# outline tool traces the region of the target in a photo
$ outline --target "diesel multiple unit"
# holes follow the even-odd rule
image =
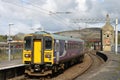
[[[26,66],[25,67],[25,72],[27,75],[40,76],[48,74],[53,74],[59,71],[63,71],[67,66],[74,63],[79,62],[83,60],[84,55],[83,50],[84,52],[84,41],[80,39],[77,39],[69,37],[61,36],[44,32],[36,32],[36,33],[25,36],[24,41],[23,58],[23,62]]]

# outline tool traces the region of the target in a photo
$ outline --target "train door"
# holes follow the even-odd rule
[[[34,60],[34,63],[39,64],[41,63],[42,51],[42,43],[41,39],[37,39],[35,40],[34,41],[34,45],[33,50],[34,48],[33,53],[34,51],[33,55],[34,53],[33,57],[34,56],[33,62]]]

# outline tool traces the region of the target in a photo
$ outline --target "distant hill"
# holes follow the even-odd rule
[[[85,29],[77,30],[65,31],[54,33],[56,34],[66,36],[78,38],[80,38],[84,40],[96,39],[100,39],[101,35],[100,36],[101,28],[83,28]],[[19,33],[17,34],[13,36],[12,35],[13,40],[23,40],[23,39],[25,35],[24,33]],[[2,42],[7,41],[7,35],[0,35],[0,42],[2,41],[4,41]],[[118,41],[120,44],[120,32],[119,30]]]
[[[23,40],[25,35],[24,33],[19,33],[13,36],[13,40]]]
[[[100,32],[101,34],[101,28],[83,28],[85,29],[78,30],[64,31],[55,33],[55,34],[59,34],[60,35],[73,37],[78,38],[80,38],[84,40],[98,39],[100,40],[101,36]],[[120,45],[120,31],[118,31],[118,42]]]
[[[84,29],[78,30],[66,31],[55,33],[57,34],[65,36],[68,36],[78,38],[82,38],[83,40],[90,39],[94,39],[92,38],[96,39],[100,39],[100,36],[101,28],[86,28]]]

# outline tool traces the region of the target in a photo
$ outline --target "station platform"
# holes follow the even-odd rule
[[[106,55],[107,55],[108,59],[106,62],[99,67],[92,71],[91,71],[84,75],[79,77],[76,79],[74,80],[120,80],[120,53],[116,54],[112,52],[100,52],[103,53]]]
[[[24,64],[22,64],[22,60],[21,59],[17,59],[17,60],[6,61],[0,62],[0,70],[8,69],[16,67],[24,66]]]

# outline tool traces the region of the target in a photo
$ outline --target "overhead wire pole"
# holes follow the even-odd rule
[[[117,28],[118,24],[118,18],[116,18],[116,19],[115,23],[116,21],[115,28],[115,52],[117,55],[118,49],[118,26]]]

